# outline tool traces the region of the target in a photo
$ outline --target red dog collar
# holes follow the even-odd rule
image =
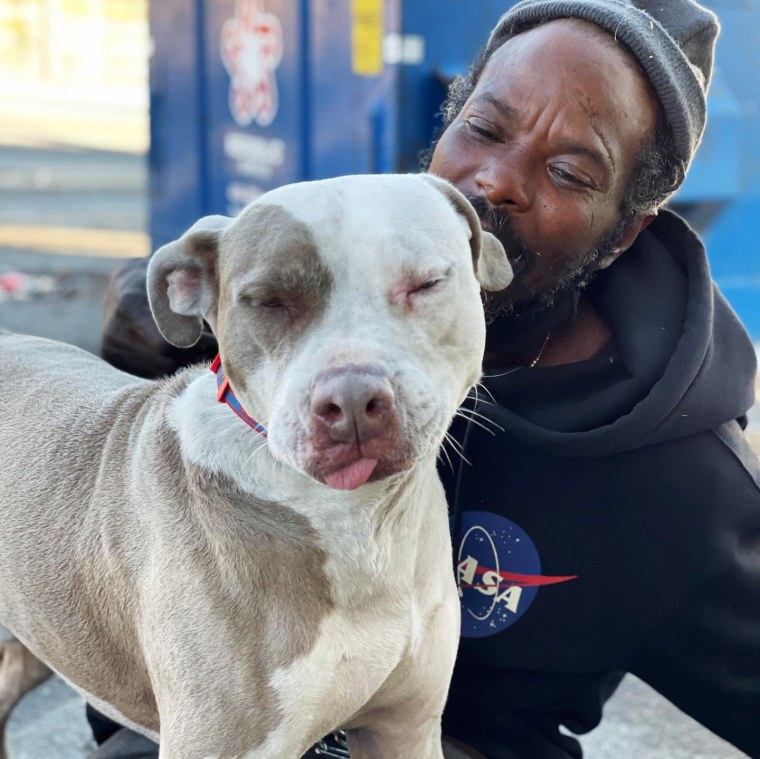
[[[266,428],[258,422],[245,411],[233,391],[229,384],[229,380],[223,375],[222,364],[220,354],[217,354],[209,369],[216,374],[217,384],[217,398],[218,402],[227,404],[234,412],[239,417],[257,432],[266,438],[267,434]]]

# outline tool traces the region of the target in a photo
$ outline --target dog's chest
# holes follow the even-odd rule
[[[415,599],[388,598],[377,598],[360,611],[353,610],[349,613],[339,608],[322,621],[318,638],[309,654],[293,664],[275,671],[270,681],[282,704],[289,704],[292,711],[291,719],[300,720],[305,713],[304,704],[320,703],[319,724],[309,726],[318,734],[346,722],[357,714],[379,691],[384,690],[398,666],[414,653],[422,626],[419,607]]]

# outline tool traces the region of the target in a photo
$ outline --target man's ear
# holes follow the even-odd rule
[[[621,255],[631,247],[641,232],[645,229],[657,218],[657,213],[636,217],[632,223],[625,230],[609,255],[601,261],[598,267],[599,270],[606,269]]]
[[[490,292],[496,292],[505,289],[513,280],[513,271],[502,245],[495,236],[482,230],[477,214],[465,196],[447,181],[430,174],[419,174],[421,178],[439,190],[449,201],[460,215],[469,235],[473,264],[476,276],[482,288]]]
[[[161,333],[166,340],[177,347],[191,347],[197,343],[202,333],[204,318],[213,326],[215,322],[215,311],[218,298],[217,263],[220,236],[233,220],[222,216],[209,216],[199,220],[178,240],[163,246],[153,255],[148,266],[147,277],[148,296],[152,315]]]

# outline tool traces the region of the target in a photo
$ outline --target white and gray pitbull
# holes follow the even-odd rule
[[[38,338],[0,334],[2,389],[0,396],[0,622],[107,715],[158,741],[161,759],[297,759],[324,734],[345,727],[352,758],[421,759],[441,757],[440,721],[458,641],[458,609],[444,496],[436,472],[436,457],[451,419],[480,374],[485,332],[479,286],[498,291],[510,283],[511,269],[499,242],[485,232],[465,198],[441,179],[411,175],[343,178],[283,187],[261,197],[234,219],[207,217],[154,255],[148,273],[151,308],[162,334],[176,346],[193,345],[207,320],[219,340],[222,372],[243,410],[261,425],[258,433],[217,399],[217,378],[205,368],[194,367],[157,383],[128,376],[76,348]]]

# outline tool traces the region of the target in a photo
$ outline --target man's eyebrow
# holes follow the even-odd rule
[[[556,146],[560,151],[576,155],[583,155],[589,158],[602,168],[616,174],[616,165],[607,145],[598,132],[594,130],[604,148],[604,152],[572,140],[563,141]],[[518,113],[517,109],[487,91],[480,92],[476,99],[484,101],[496,110],[506,120],[515,119]]]
[[[605,144],[605,153],[583,144],[570,140],[566,140],[558,143],[554,148],[564,153],[586,156],[606,170],[611,170],[613,174],[616,172],[616,166]]]
[[[486,91],[479,94],[479,95],[476,99],[484,100],[485,101],[496,110],[506,119],[514,119],[517,114],[517,110],[508,104]]]

